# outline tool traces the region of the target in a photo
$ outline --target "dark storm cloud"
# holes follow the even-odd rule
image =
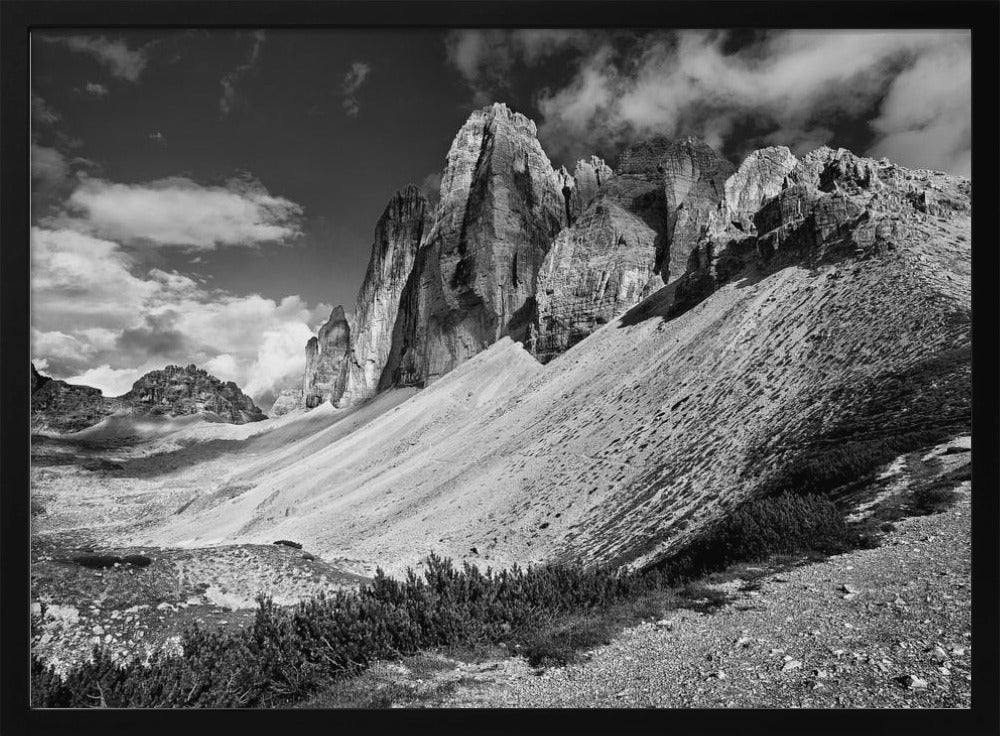
[[[118,351],[130,355],[140,356],[144,359],[181,360],[191,352],[187,337],[176,328],[179,314],[172,310],[166,310],[161,313],[146,315],[141,325],[123,330],[116,340],[115,346]]]

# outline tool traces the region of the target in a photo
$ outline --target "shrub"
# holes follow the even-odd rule
[[[72,561],[78,565],[93,569],[100,569],[112,567],[116,564],[123,562],[121,557],[113,555],[86,554],[73,557]]]
[[[849,526],[834,503],[821,495],[784,494],[748,501],[724,518],[683,551],[658,567],[671,580],[691,579],[712,571],[720,570],[734,563],[761,561],[773,555],[812,552],[831,554],[842,552],[866,544]]]

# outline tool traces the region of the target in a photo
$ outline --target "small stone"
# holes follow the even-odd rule
[[[769,656],[775,656],[779,654],[783,654],[785,650],[781,649],[773,648],[769,651]]]
[[[942,648],[938,646],[933,649],[931,653],[932,657],[937,661],[942,662],[946,660],[948,655]]]
[[[964,656],[965,652],[965,648],[957,646],[953,646],[951,649],[951,653],[955,656],[960,656],[958,657]]]
[[[797,669],[802,667],[802,662],[792,659],[793,660],[786,661],[782,668],[782,672],[787,672],[792,670]]]
[[[667,619],[662,619],[657,621],[655,625],[660,628],[663,628],[668,630],[672,630],[674,626],[674,621]]]
[[[848,584],[844,584],[840,586],[840,590],[845,593],[850,594],[855,594],[858,592],[856,588]]]
[[[848,593],[844,595],[841,597],[845,600],[852,600],[856,597],[856,593]]]
[[[929,686],[927,681],[913,674],[907,674],[897,679],[906,687],[910,689],[925,689]]]
[[[735,645],[739,647],[748,647],[752,640],[748,637],[739,637],[735,642]]]
[[[103,635],[105,632],[103,627],[99,625],[95,625],[92,629],[92,633],[97,636]]]

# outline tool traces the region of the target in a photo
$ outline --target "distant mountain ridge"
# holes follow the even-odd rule
[[[123,411],[146,416],[178,416],[209,412],[216,414],[225,422],[240,424],[267,419],[266,415],[231,381],[225,382],[192,364],[185,367],[173,365],[146,374],[136,381],[130,391],[118,397],[104,397],[99,389],[82,385],[75,385],[40,374],[32,363],[31,368],[31,425],[33,431],[75,432],[96,424],[108,416]]]

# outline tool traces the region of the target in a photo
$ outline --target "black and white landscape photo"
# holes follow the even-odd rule
[[[193,28],[36,28],[31,35],[30,421],[31,705],[41,708],[902,708],[969,709],[972,695],[971,470],[972,33],[968,30],[388,29]]]

